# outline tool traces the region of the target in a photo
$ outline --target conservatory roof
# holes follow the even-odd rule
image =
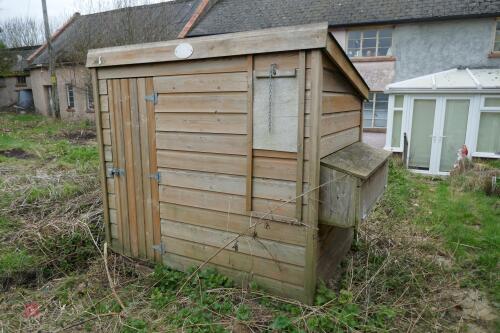
[[[500,93],[500,69],[485,68],[481,69],[456,68],[449,70],[440,72],[411,79],[390,84],[386,88],[386,93],[477,93]]]

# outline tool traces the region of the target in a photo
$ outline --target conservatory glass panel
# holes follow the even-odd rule
[[[444,124],[442,146],[440,164],[440,172],[446,172],[452,170],[457,158],[458,151],[465,143],[470,102],[469,100],[447,100],[446,104]]]
[[[481,112],[480,123],[478,135],[477,148],[476,150],[479,152],[500,154],[500,112]]]
[[[436,100],[425,100],[419,99],[414,101],[414,106],[412,120],[412,125],[410,146],[409,155],[408,167],[414,169],[425,170],[429,170],[432,146],[432,140],[434,124],[434,119],[436,104]]]
[[[403,112],[401,111],[394,111],[393,122],[392,134],[391,147],[398,148],[400,147],[401,137],[402,118]]]
[[[489,98],[485,98],[485,107],[495,107],[500,108],[500,98],[495,98],[491,97]]]

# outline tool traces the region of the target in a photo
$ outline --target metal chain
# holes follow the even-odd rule
[[[268,119],[268,128],[269,134],[271,133],[272,129],[272,94],[273,90],[272,81],[273,76],[276,75],[276,64],[271,64],[271,66],[269,72],[269,100]]]

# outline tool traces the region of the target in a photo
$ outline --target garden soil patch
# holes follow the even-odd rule
[[[24,159],[31,159],[35,157],[35,156],[27,152],[22,149],[16,148],[13,149],[0,151],[0,155],[11,158]]]

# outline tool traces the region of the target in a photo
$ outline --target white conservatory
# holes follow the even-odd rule
[[[469,157],[500,158],[500,69],[478,69],[458,68],[387,85],[386,92],[389,96],[389,109],[385,149],[394,152],[403,152],[405,144],[404,139],[406,133],[407,140],[407,167],[417,172],[438,175],[447,175],[455,163],[459,149],[465,144],[469,152]]]

